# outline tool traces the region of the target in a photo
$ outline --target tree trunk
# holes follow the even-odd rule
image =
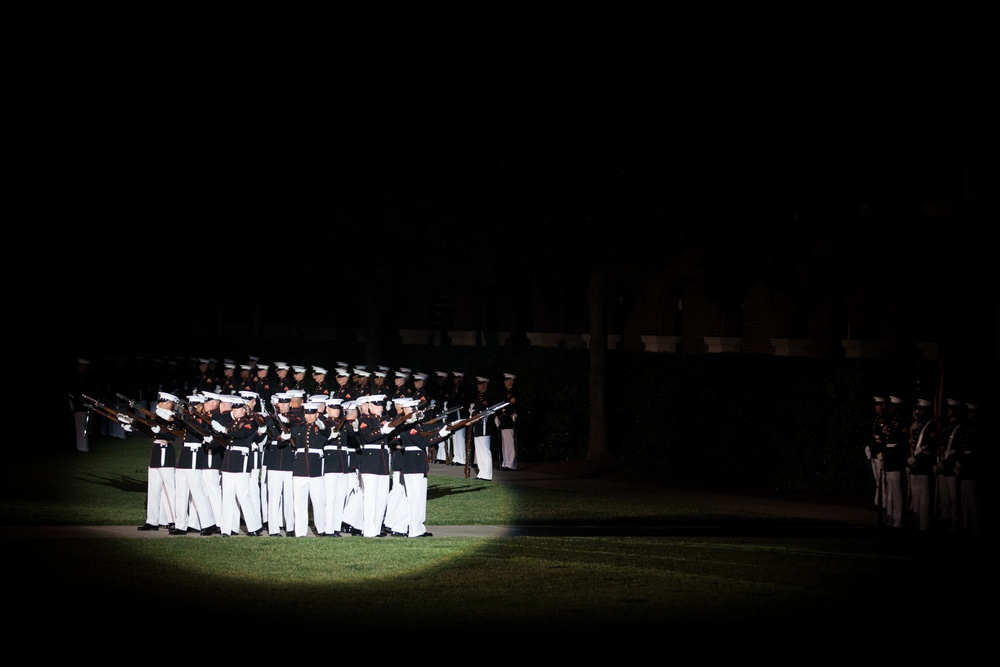
[[[606,272],[604,268],[595,268],[590,278],[589,293],[590,333],[590,359],[589,380],[590,402],[589,440],[586,461],[605,461],[611,458],[608,450],[605,390],[606,357],[608,334],[607,335]]]

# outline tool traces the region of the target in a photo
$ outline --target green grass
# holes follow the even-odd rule
[[[880,628],[906,627],[918,608],[930,616],[940,606],[961,606],[982,595],[988,559],[985,544],[952,535],[876,532],[768,530],[785,524],[779,519],[693,507],[665,507],[660,499],[543,490],[435,476],[431,470],[428,525],[503,524],[565,524],[717,526],[721,529],[663,537],[531,537],[489,538],[437,537],[421,540],[214,538],[143,539],[87,538],[4,539],[2,545],[13,579],[18,620],[50,614],[53,607],[68,618],[86,615],[92,623],[133,633],[158,617],[175,633],[191,616],[215,627],[242,622],[248,630],[304,620],[322,634],[323,627],[405,629],[417,638],[468,632],[477,626],[512,631],[519,637],[542,635],[570,641],[605,641],[610,630],[643,633],[629,641],[684,640],[684,631],[789,633],[791,623],[849,642],[877,617]],[[90,455],[41,447],[14,465],[0,510],[1,524],[71,524],[140,525],[144,519],[146,445],[144,440],[96,439]]]

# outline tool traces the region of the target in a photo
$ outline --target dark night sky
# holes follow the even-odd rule
[[[763,245],[793,229],[804,236],[831,229],[866,242],[864,229],[830,221],[864,204],[886,210],[914,210],[925,199],[958,199],[962,194],[965,153],[980,127],[962,102],[963,71],[952,64],[905,62],[893,57],[862,62],[829,56],[805,62],[793,54],[777,52],[754,58],[686,53],[683,58],[579,57],[462,59],[457,57],[401,59],[390,64],[287,70],[262,62],[217,62],[189,80],[166,66],[124,86],[114,77],[88,84],[80,117],[57,133],[69,158],[60,163],[69,199],[83,222],[71,230],[70,243],[88,258],[87,278],[125,294],[144,293],[152,286],[235,280],[283,263],[336,268],[346,256],[360,273],[372,262],[408,255],[442,259],[455,249],[475,248],[480,261],[581,240],[595,249],[704,238],[705,220],[747,220],[759,232],[748,238]],[[684,228],[684,235],[657,236],[670,224]],[[882,230],[889,238],[909,234],[903,227]],[[605,232],[596,236],[586,230],[590,220]]]
[[[111,160],[108,187],[125,186],[124,210],[185,229],[210,201],[213,221],[231,238],[231,225],[246,233],[281,217],[285,232],[351,218],[414,233],[445,221],[471,233],[487,224],[517,224],[518,218],[540,215],[606,188],[628,187],[631,196],[720,198],[730,193],[754,192],[774,205],[829,205],[830,200],[885,202],[958,196],[967,125],[959,124],[947,68],[910,77],[888,72],[863,72],[832,61],[804,71],[788,61],[776,66],[681,74],[666,65],[623,61],[600,63],[517,61],[479,66],[452,62],[436,70],[420,62],[390,70],[386,76],[363,73],[329,76],[322,82],[291,77],[219,79],[206,86],[204,98],[173,97],[170,88],[146,100],[158,110],[150,115],[140,103],[107,122],[113,136],[93,135],[83,140],[91,147],[101,147]]]

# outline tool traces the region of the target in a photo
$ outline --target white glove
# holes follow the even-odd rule
[[[500,426],[500,418],[498,415],[494,420],[496,427],[499,428]]]
[[[331,440],[339,438],[340,433],[337,431],[335,431],[331,433],[330,438]]]
[[[383,426],[382,426],[380,430],[382,434],[387,434],[391,433],[394,429],[394,427],[387,425]]]
[[[517,414],[516,412],[510,416],[513,422],[516,422],[517,420]]]
[[[283,432],[280,436],[281,439],[286,441],[290,439],[291,438],[291,434],[286,432]]]
[[[155,410],[156,414],[165,420],[170,420],[173,413],[169,410],[162,408],[157,407]]]
[[[438,433],[443,439],[443,437],[447,437],[450,433],[448,426],[445,426],[440,429]]]
[[[319,419],[317,419],[316,423],[315,421],[316,427],[320,430],[326,429],[326,425],[323,420]]]
[[[125,424],[131,424],[133,420],[129,417],[120,413],[117,413],[116,417],[120,423]]]
[[[280,421],[284,423],[289,423],[289,419],[283,414],[280,413],[277,415]]]
[[[870,446],[866,446],[864,452],[865,450],[866,459],[871,460],[871,453]]]
[[[915,457],[911,456],[907,458],[907,463],[910,467],[911,466],[915,465],[916,461]]]
[[[212,419],[211,425],[214,430],[220,433],[226,433],[226,428],[221,425],[218,421]]]
[[[204,436],[203,439],[203,443],[205,444],[209,444],[213,442],[214,438],[211,436]]]
[[[257,432],[257,433],[261,435],[266,434],[267,430],[266,426],[261,425],[263,426],[258,427]]]
[[[162,428],[158,425],[154,425],[149,429],[155,434],[156,434],[160,433],[161,429]]]
[[[126,423],[123,423],[123,427],[122,425],[123,430],[129,433],[133,432],[133,428],[130,424]]]
[[[387,400],[385,406],[385,411],[387,411],[391,410],[393,403],[391,400]]]
[[[470,414],[471,413],[475,411],[476,404],[475,403],[471,403],[469,407]]]

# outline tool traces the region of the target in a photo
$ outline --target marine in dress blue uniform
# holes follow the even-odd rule
[[[303,417],[293,417],[291,424],[291,438],[294,449],[293,488],[295,537],[307,537],[309,527],[309,511],[311,507],[317,536],[325,529],[325,482],[323,478],[323,448],[328,439],[330,430],[320,417],[320,411],[325,409],[325,405],[311,401],[303,404]]]
[[[223,537],[238,532],[240,513],[245,521],[248,536],[261,536],[262,523],[259,514],[255,510],[250,491],[251,459],[251,447],[258,436],[257,427],[254,421],[247,413],[246,401],[237,395],[223,396],[222,401],[230,403],[232,407],[227,420],[224,413],[211,422],[213,429],[227,436],[229,443],[223,456],[221,472],[222,480],[222,516],[219,524]]]
[[[285,392],[279,392],[275,394],[276,400],[276,411],[270,433],[270,438],[267,480],[269,517],[268,522],[268,535],[274,537],[282,537],[281,529],[284,528],[288,536],[294,536],[294,503],[293,488],[294,448],[291,438],[290,395]]]
[[[360,403],[360,415],[355,423],[356,431],[361,443],[359,470],[361,477],[363,518],[361,530],[364,537],[382,537],[382,526],[386,512],[390,482],[389,443],[385,435],[393,430],[387,426],[382,416],[386,396],[382,395],[374,395]]]

